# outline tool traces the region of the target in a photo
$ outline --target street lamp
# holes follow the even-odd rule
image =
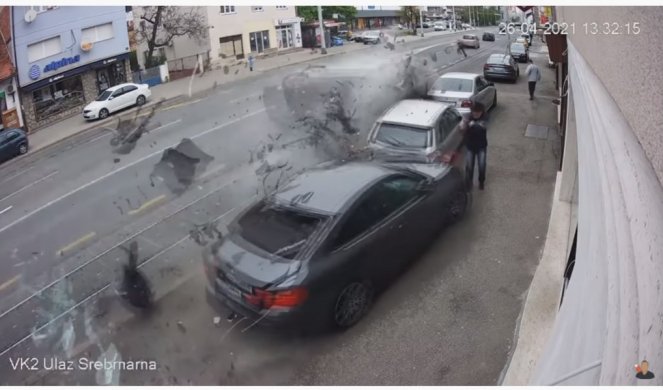
[[[326,45],[325,35],[324,30],[324,23],[322,15],[322,8],[319,4],[318,7],[318,15],[320,28],[321,44],[321,54],[327,54]]]

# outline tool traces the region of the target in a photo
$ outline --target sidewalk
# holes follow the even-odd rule
[[[228,83],[259,76],[263,73],[288,66],[312,61],[371,48],[373,46],[350,42],[345,42],[344,46],[328,48],[326,55],[320,54],[320,50],[302,49],[256,60],[254,72],[250,71],[247,64],[243,62],[235,66],[210,70],[201,75],[195,76],[192,81],[189,77],[158,85],[151,88],[152,96],[149,102],[142,109],[149,107],[163,99],[166,104],[171,101],[177,101],[189,95],[194,95],[219,86]],[[85,121],[80,114],[40,129],[29,135],[30,145],[30,154],[86,131],[108,125],[117,121],[118,113],[103,121]],[[428,39],[451,34],[452,32],[445,31],[426,33],[424,38],[412,35],[398,37],[399,44]],[[122,115],[135,112],[136,108],[122,111]]]

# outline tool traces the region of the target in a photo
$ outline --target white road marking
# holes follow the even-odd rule
[[[34,165],[22,171],[20,171],[8,177],[3,179],[0,183],[4,183],[18,176],[22,175],[31,170],[37,167],[37,165]]]
[[[162,154],[165,149],[176,147],[180,142],[146,155],[135,161],[99,177],[55,199],[50,201],[36,209],[28,213],[0,229],[0,234],[21,222],[31,217],[37,213],[66,198],[107,178],[132,166],[142,162],[152,157]],[[236,123],[248,118],[259,114],[269,109],[266,107],[258,110],[252,113],[241,116],[236,119],[230,121],[207,130],[189,138],[191,139],[195,139]]]
[[[48,175],[37,180],[29,184],[10,194],[1,199],[0,198],[0,202],[1,202],[19,193],[32,186],[41,182],[58,173],[58,171],[56,170]]]
[[[9,206],[3,210],[1,212],[0,210],[0,215],[1,215],[10,210],[14,207],[10,205],[11,206]]]

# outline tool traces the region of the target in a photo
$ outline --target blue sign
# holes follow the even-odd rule
[[[41,74],[40,69],[38,65],[32,65],[29,70],[29,77],[33,80],[37,80],[40,76]]]
[[[54,61],[50,63],[45,66],[43,71],[46,72],[55,71],[60,68],[80,61],[80,55],[77,55],[73,57],[63,58],[58,61]]]

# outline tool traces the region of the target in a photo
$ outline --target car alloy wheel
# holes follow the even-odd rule
[[[138,96],[136,103],[139,106],[141,106],[145,104],[146,100],[144,96],[143,95],[139,95],[141,96]]]
[[[28,148],[27,144],[24,143],[19,146],[19,153],[22,155],[28,152]]]
[[[373,292],[371,287],[367,283],[361,282],[353,282],[343,288],[337,298],[334,307],[334,324],[338,327],[343,328],[347,328],[357,323],[366,313],[372,301]]]
[[[108,117],[109,113],[107,109],[104,108],[99,111],[99,117],[100,119],[104,119]]]
[[[451,223],[454,223],[460,220],[463,216],[466,210],[467,206],[467,193],[462,190],[458,190],[454,195],[449,205],[448,212]]]

